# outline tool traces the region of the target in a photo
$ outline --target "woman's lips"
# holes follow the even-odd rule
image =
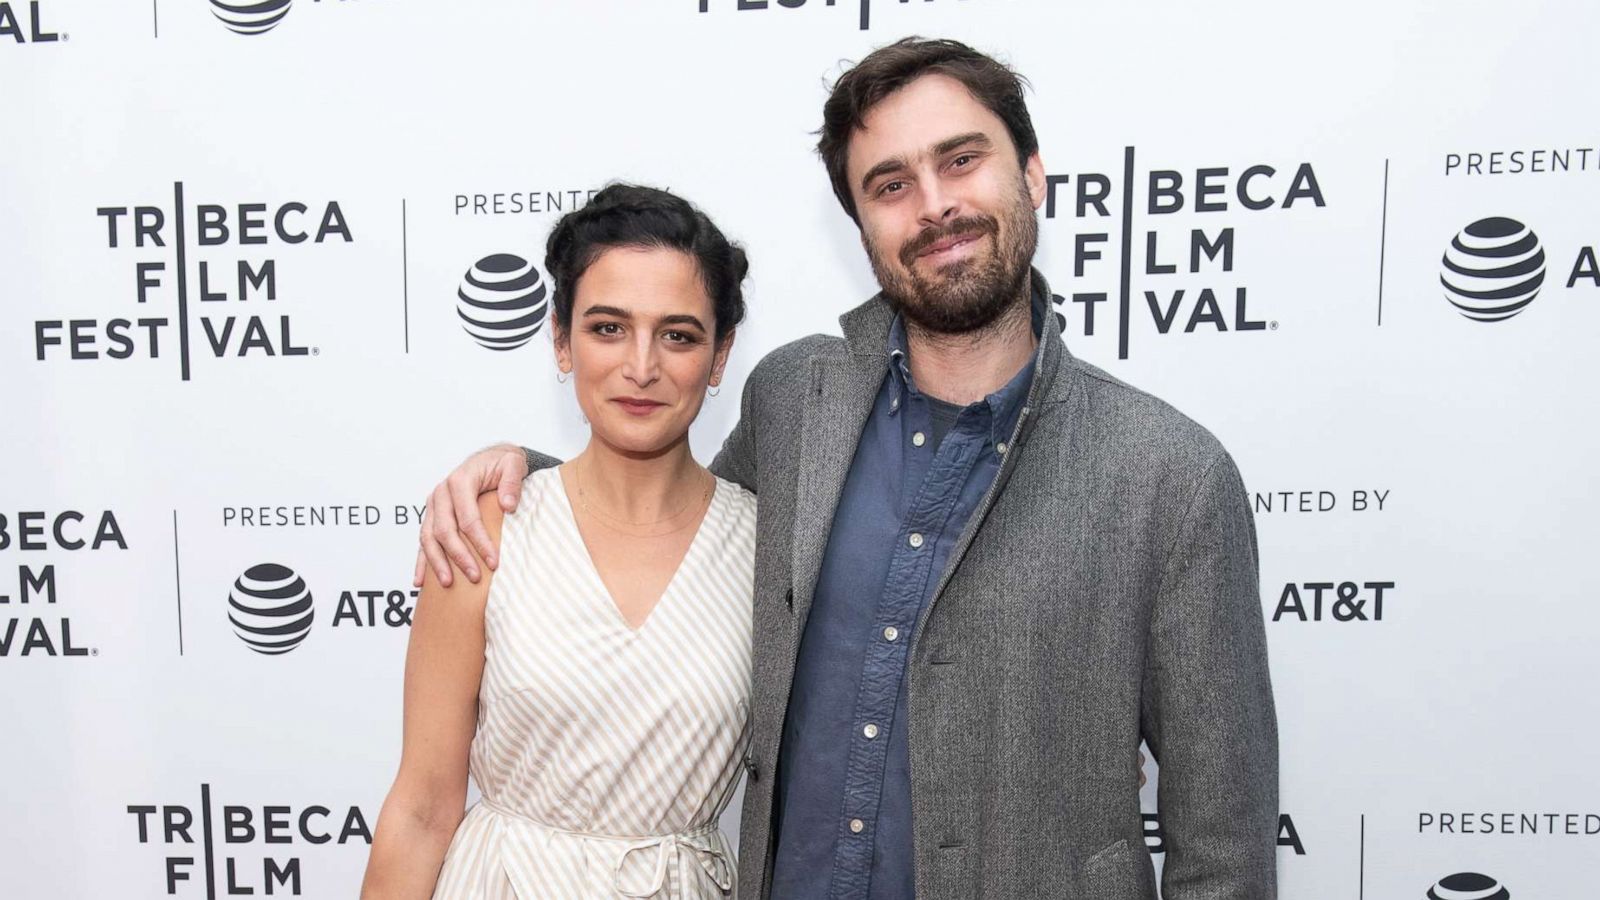
[[[612,402],[616,403],[627,413],[637,416],[646,416],[667,405],[656,401],[633,398],[614,398]]]

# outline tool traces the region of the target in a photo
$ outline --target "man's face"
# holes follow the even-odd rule
[[[976,100],[958,80],[932,73],[916,79],[874,106],[849,141],[847,173],[856,201],[863,242],[883,293],[909,322],[933,333],[958,334],[976,331],[994,322],[1024,291],[1037,242],[1036,210],[1045,197],[1043,168],[1037,153],[1019,168],[1016,149],[1002,120]]]

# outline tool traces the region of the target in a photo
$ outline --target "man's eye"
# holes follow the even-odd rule
[[[901,181],[892,181],[883,185],[879,190],[879,195],[884,195],[901,192],[905,186],[905,182]]]
[[[957,157],[951,164],[955,166],[961,167],[975,159],[974,154],[964,154]]]

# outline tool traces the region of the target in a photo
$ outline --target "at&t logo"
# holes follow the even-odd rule
[[[1484,322],[1504,321],[1518,314],[1536,299],[1544,281],[1546,257],[1537,235],[1525,225],[1511,218],[1492,217],[1475,221],[1457,234],[1443,257],[1441,279],[1446,299],[1467,318]]]
[[[458,315],[467,334],[482,347],[500,352],[524,346],[540,329],[548,311],[547,288],[537,267],[520,256],[501,252],[480,259],[466,272],[458,289]]]
[[[1425,895],[1430,900],[1510,900],[1511,893],[1494,878],[1483,874],[1469,872],[1453,874],[1439,880]]]
[[[1503,322],[1525,311],[1542,293],[1560,289],[1562,283],[1547,284],[1548,261],[1545,244],[1529,225],[1506,216],[1491,216],[1474,221],[1458,232],[1449,244],[1441,260],[1440,283],[1445,300],[1464,317],[1479,322]],[[1579,247],[1570,269],[1556,269],[1569,272],[1564,285],[1568,290],[1582,286],[1600,288],[1600,265],[1593,244]],[[1558,240],[1550,244],[1551,254],[1558,259],[1565,257]]]
[[[223,25],[237,34],[252,35],[262,34],[276,27],[290,11],[293,0],[211,0],[212,12]]]
[[[309,634],[314,620],[313,597],[305,581],[288,567],[274,563],[263,563],[250,568],[236,580],[229,595],[229,617],[239,638],[255,652],[266,655],[282,655],[298,647]]]

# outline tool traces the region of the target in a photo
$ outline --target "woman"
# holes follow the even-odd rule
[[[554,337],[561,378],[570,375],[592,435],[584,452],[564,465],[530,474],[519,510],[504,515],[492,494],[480,509],[502,559],[492,578],[444,587],[430,575],[419,599],[407,656],[403,748],[399,772],[380,815],[362,893],[365,898],[509,898],[725,897],[735,888],[733,854],[717,823],[735,788],[747,735],[755,501],[751,493],[711,475],[691,457],[687,433],[709,389],[719,384],[742,312],[746,255],[688,203],[664,191],[614,184],[559,222],[548,240],[545,264],[554,281]],[[469,768],[483,799],[463,816]]]

